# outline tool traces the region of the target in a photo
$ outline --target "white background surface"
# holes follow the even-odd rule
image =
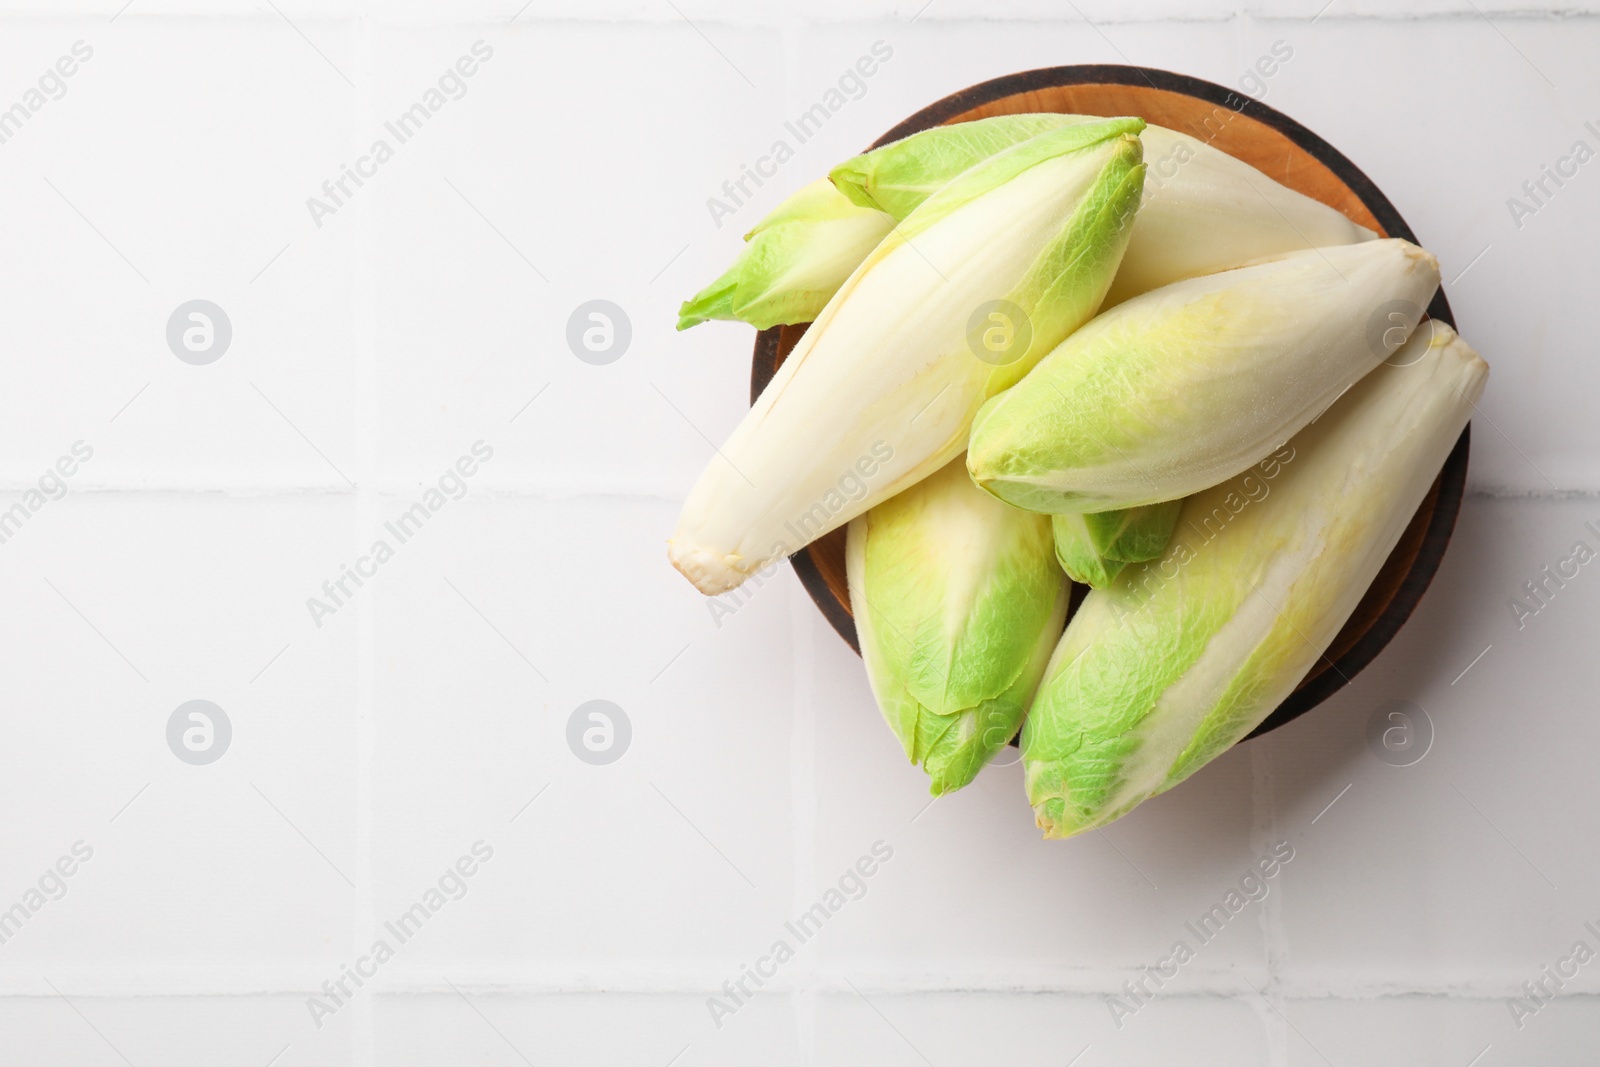
[[[1520,629],[1508,602],[1600,521],[1600,368],[1592,338],[1600,162],[1591,162],[1519,227],[1506,203],[1600,121],[1600,24],[1587,1],[1553,10],[1522,0],[1180,2],[826,0],[808,7],[699,0],[359,3],[12,0],[0,6],[0,109],[81,39],[94,55],[0,150],[6,253],[0,260],[0,507],[8,507],[80,439],[94,457],[0,549],[5,723],[0,763],[0,910],[81,839],[94,854],[0,951],[0,1062],[22,1064],[820,1064],[1592,1065],[1600,1021],[1600,960],[1519,1030],[1506,1001],[1600,924],[1595,637],[1600,575],[1587,567]],[[1440,259],[1461,329],[1495,368],[1473,435],[1471,487],[1448,558],[1409,627],[1347,690],[1287,728],[1241,747],[1099,836],[1039,842],[1013,765],[932,806],[873,707],[861,668],[785,569],[719,622],[663,557],[677,502],[746,404],[750,330],[722,323],[674,334],[675,305],[720,270],[763,211],[921,106],[976,81],[1042,65],[1133,61],[1231,84],[1278,39],[1294,49],[1264,99],[1321,134],[1373,177]],[[1264,901],[1249,908],[1120,1029],[1106,1005],[1280,839],[1296,850]],[[716,1027],[705,1002],[880,839],[894,857],[752,1003]],[[314,626],[305,603],[479,439],[494,458],[335,615]],[[879,40],[894,56],[733,220],[717,228],[704,205]],[[315,1026],[306,1001],[481,839],[494,858],[334,1016]],[[305,203],[480,39],[494,56],[338,213],[315,225]],[[199,697],[226,709],[235,737],[221,762],[197,768],[174,759],[163,732],[176,705]],[[634,323],[631,348],[609,367],[579,362],[563,339],[571,310],[595,297],[619,303]],[[1426,760],[1395,769],[1368,752],[1366,723],[1390,699],[1424,707],[1437,734]],[[597,697],[625,708],[635,734],[621,762],[589,767],[566,747],[567,716]],[[167,316],[194,297],[222,305],[235,334],[222,360],[190,367],[166,348]]]

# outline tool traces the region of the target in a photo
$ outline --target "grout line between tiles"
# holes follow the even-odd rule
[[[1572,21],[1600,17],[1600,4],[1581,4],[1565,7],[1549,6],[1533,9],[1463,3],[1453,8],[1419,12],[1376,10],[1340,11],[1338,3],[1315,19],[1320,22],[1422,24],[1444,22],[1481,22],[1483,17],[1510,22]],[[1124,10],[1092,13],[1098,26],[1201,25],[1235,20],[1247,16],[1279,23],[1311,23],[1314,12],[1272,12],[1247,5],[1198,15],[1175,9],[1144,16]],[[640,7],[636,13],[606,17],[587,12],[540,14],[531,8],[519,17],[516,28],[560,26],[616,28],[682,28],[682,22],[667,4],[656,7]],[[1016,15],[962,10],[945,16],[935,6],[918,20],[933,26],[988,24],[1052,26],[1080,21],[1076,14],[1046,15],[1042,3]],[[449,17],[404,14],[370,17],[371,24],[380,29],[425,29],[453,27],[495,30],[505,28],[505,17],[487,12]],[[196,11],[150,10],[135,8],[122,17],[136,23],[203,19],[209,23],[276,22],[271,13],[221,14],[196,4]],[[747,7],[712,15],[694,15],[697,26],[744,31],[781,31],[789,20],[779,16],[762,16],[759,8]],[[901,11],[881,10],[850,17],[825,16],[806,19],[806,26],[824,30],[903,21],[917,5]],[[101,13],[87,8],[81,11],[0,14],[0,21],[21,24],[100,19]],[[302,26],[370,18],[354,11],[315,16],[295,13]]]

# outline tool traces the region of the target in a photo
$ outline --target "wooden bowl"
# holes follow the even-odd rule
[[[1078,65],[1034,70],[985,82],[946,97],[902,122],[873,143],[874,148],[936,125],[1006,114],[1052,112],[1113,116],[1133,115],[1194,136],[1254,166],[1282,184],[1329,205],[1380,234],[1416,241],[1413,232],[1369,178],[1319,137],[1283,114],[1220,85],[1160,70],[1118,65]],[[1471,427],[1464,430],[1431,489],[1384,566],[1324,656],[1295,690],[1250,736],[1279,727],[1326,699],[1364,669],[1405,623],[1434,576],[1453,531],[1465,483]],[[803,584],[834,629],[859,652],[846,584],[844,554],[845,529],[837,529],[790,558]],[[752,404],[805,330],[802,325],[772,328],[758,334],[752,365]],[[1429,317],[1454,324],[1442,287],[1428,308]],[[1074,585],[1073,611],[1086,591]]]

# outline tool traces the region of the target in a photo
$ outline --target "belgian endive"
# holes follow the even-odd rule
[[[1436,477],[1480,396],[1489,370],[1483,360],[1442,323],[1420,329],[1390,364],[1373,371],[1267,464],[1184,501],[1176,534],[1161,559],[1128,567],[1109,588],[1089,592],[1054,653],[1022,734],[1026,788],[1039,825],[1049,837],[1066,837],[1104,824],[1176,784],[1249,733],[1290,693],[1324,653],[1377,574]]]
[[[1431,254],[1404,240],[1390,239],[1286,254],[1272,261],[1171,284],[1107,310],[1068,338],[1014,388],[986,403],[974,423],[967,460],[976,484],[1014,506],[1048,513],[1099,512],[1181,498],[1237,474],[1307,425],[1345,390],[1392,353],[1391,346],[1416,324],[1439,281],[1437,262]]]
[[[730,590],[770,560],[787,555],[946,465],[964,449],[973,417],[984,400],[1008,387],[1097,310],[1120,260],[1143,182],[1138,118],[1079,124],[1049,131],[990,157],[942,187],[879,244],[827,305],[690,492],[668,550],[673,564],[707,595]]]
[[[847,581],[860,649],[879,708],[910,759],[928,774],[932,794],[940,795],[967,785],[987,761],[1014,737],[1061,631],[1067,606],[1068,583],[1052,557],[1050,518],[1007,507],[973,486],[959,458],[931,476],[853,520],[847,529]]]
[[[1278,183],[1250,165],[1194,137],[1151,124],[1141,134],[1148,170],[1139,213],[1122,263],[1105,302],[1107,307],[1171,282],[1236,267],[1252,260],[1296,250],[1373,240],[1375,234],[1334,209]],[[829,175],[844,195],[863,207],[876,207],[898,220],[905,217],[955,173],[1016,140],[1035,136],[1043,131],[1096,120],[1082,115],[1020,114],[933,127],[840,164]]]
[[[843,283],[890,230],[894,221],[882,212],[850,203],[827,179],[816,180],[789,197],[745,235],[746,247],[725,273],[680,307],[678,329],[683,330],[710,319],[741,320],[764,330],[773,325],[811,322]]]

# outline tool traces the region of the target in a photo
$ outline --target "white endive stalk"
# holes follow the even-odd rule
[[[984,400],[1011,385],[1064,337],[1094,315],[1120,259],[1143,180],[1136,118],[1055,129],[998,154],[961,174],[924,203],[877,247],[824,309],[691,491],[668,549],[671,561],[704,593],[730,590],[769,561],[791,553],[942,467],[964,449],[972,418]],[[969,335],[974,322],[987,331],[998,313],[1007,345],[998,357]]]
[[[1377,235],[1333,208],[1280,184],[1250,165],[1191,136],[1162,127],[1148,126],[1142,134],[1149,170],[1140,212],[1123,262],[1103,305],[1107,309],[1138,295],[1178,281],[1234,268],[1258,259],[1294,251],[1358,243],[1376,239]]]
[[[935,796],[961,788],[1015,735],[1063,627],[1070,587],[1053,559],[1049,518],[1004,506],[973,486],[959,458],[937,472],[849,523],[846,556],[849,591],[860,649],[879,708],[910,759],[924,768]]]
[[[1375,234],[1334,209],[1274,181],[1255,168],[1197,138],[1151,124],[1141,134],[1148,171],[1138,216],[1122,263],[1104,303],[1107,308],[1142,293],[1173,282],[1236,267],[1256,259],[1302,249],[1355,243],[1375,239]],[[1052,128],[1099,120],[1083,115],[1041,113],[1000,116],[930,128],[836,166],[829,177],[853,203],[882,210],[896,219],[904,218],[957,171],[1010,144]]]
[[[1436,258],[1408,241],[1391,239],[1291,253],[1261,264],[1174,283],[1107,310],[1068,338],[1014,388],[986,403],[974,424],[967,459],[976,484],[1012,505],[1046,513],[1099,512],[1182,498],[1239,473],[1306,426],[1347,388],[1382,362],[1417,323],[1439,282]]]
[[[1421,328],[1394,360],[1359,382],[1322,417],[1256,470],[1185,500],[1174,539],[1161,559],[1129,566],[1108,588],[1091,591],[1072,620],[1048,667],[1023,731],[1026,786],[1039,825],[1049,837],[1065,837],[1109,823],[1146,798],[1169,789],[1245,736],[1286,698],[1326,651],[1386,561],[1466,425],[1486,380],[1488,367],[1448,326]]]

